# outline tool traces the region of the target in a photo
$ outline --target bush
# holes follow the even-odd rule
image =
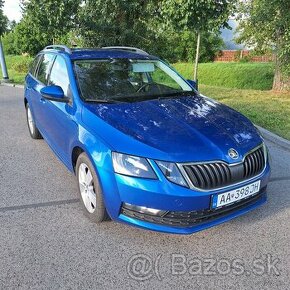
[[[29,69],[29,67],[31,63],[31,58],[25,57],[24,57],[20,59],[16,62],[13,62],[11,66],[11,68],[15,71],[19,73],[27,73],[27,72]]]
[[[24,82],[25,75],[26,75],[28,71],[29,65],[33,59],[31,57],[25,56],[6,55],[5,57],[9,76],[10,80],[15,83],[23,84]],[[0,80],[2,77],[2,72],[0,68]]]
[[[214,63],[203,63],[199,65],[198,78],[200,84],[232,88],[245,89],[270,90],[272,87],[274,75],[274,65],[271,63],[250,63],[219,62]],[[178,63],[173,66],[187,79],[193,79],[193,64],[189,63]]]
[[[4,50],[4,53],[7,55],[14,55],[18,53],[18,49],[16,48],[15,41],[15,34],[12,32],[11,32],[4,34],[4,36],[2,38],[2,42]]]

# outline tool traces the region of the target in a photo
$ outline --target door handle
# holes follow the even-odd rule
[[[40,102],[45,103],[46,103],[46,102],[45,98],[41,97],[40,100]]]

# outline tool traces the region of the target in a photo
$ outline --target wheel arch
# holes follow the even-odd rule
[[[77,146],[74,147],[72,151],[71,157],[71,161],[73,172],[76,173],[76,166],[77,160],[80,154],[82,154],[84,152],[88,153],[83,149],[83,148],[77,145]]]

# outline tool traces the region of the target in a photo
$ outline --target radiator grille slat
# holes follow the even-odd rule
[[[219,172],[216,167],[217,166],[212,165],[214,164],[209,164],[210,167],[212,171],[215,176],[215,180],[216,180],[215,186],[221,183],[222,179],[222,178]]]
[[[249,171],[249,167],[248,162],[249,161],[245,160],[244,165],[244,177],[248,175]]]
[[[205,187],[205,183],[203,177],[200,172],[198,168],[199,167],[195,167],[194,169],[193,167],[193,173],[195,174],[198,181],[199,186],[201,187]]]
[[[265,166],[265,162],[264,151],[263,147],[259,147],[259,148],[247,155],[244,160],[242,164],[232,165],[231,166],[223,162],[204,163],[198,164],[182,165],[185,171],[192,184],[197,188],[206,190],[220,188],[229,185],[237,183],[246,179],[248,179],[258,175],[261,173]]]
[[[209,165],[205,164],[204,166],[205,170],[206,171],[208,176],[209,176],[210,181],[210,185],[213,187],[215,187],[216,183],[216,179],[214,173],[211,169]]]

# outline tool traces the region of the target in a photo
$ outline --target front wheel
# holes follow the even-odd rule
[[[108,215],[106,210],[102,193],[99,181],[97,175],[91,162],[87,155],[83,152],[78,158],[76,166],[76,174],[79,187],[79,192],[82,206],[83,210],[88,218],[95,223],[99,223],[103,221],[108,219]]]
[[[26,107],[26,115],[27,123],[30,135],[33,139],[41,139],[42,137],[40,133],[35,124],[31,111],[29,104],[27,102]]]

